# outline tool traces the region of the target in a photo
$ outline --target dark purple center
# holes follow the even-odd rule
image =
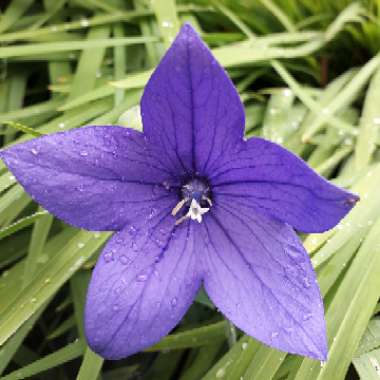
[[[189,205],[194,198],[200,206],[204,207],[209,207],[209,203],[208,200],[211,200],[212,195],[211,194],[210,187],[206,180],[198,178],[192,178],[183,185],[181,189],[181,194],[183,199],[187,200],[187,202]]]

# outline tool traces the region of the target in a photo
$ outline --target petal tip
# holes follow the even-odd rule
[[[355,206],[355,205],[359,200],[360,202],[360,196],[356,194],[352,193],[350,193],[350,195],[346,198],[345,202],[347,206],[351,207]]]
[[[184,23],[180,30],[179,34],[190,34],[198,36],[198,34],[196,30],[194,28],[190,23],[186,22],[187,23]]]

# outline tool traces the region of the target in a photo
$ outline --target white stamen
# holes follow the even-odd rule
[[[202,196],[202,200],[206,201],[208,203],[211,208],[213,204],[211,200],[211,199],[205,196]]]
[[[195,220],[199,223],[201,223],[203,214],[204,214],[209,211],[209,208],[202,208],[200,204],[194,199],[192,199],[189,209],[189,210],[186,215],[178,219],[175,223],[177,225],[181,224],[181,223],[190,218],[191,220]],[[181,200],[175,207],[172,211],[172,214],[174,217],[183,206],[187,200]],[[212,205],[211,200],[207,199],[208,203],[209,201],[210,206]]]
[[[174,216],[179,212],[186,202],[188,200],[184,199],[182,200],[173,208],[172,213],[171,211],[172,216]]]

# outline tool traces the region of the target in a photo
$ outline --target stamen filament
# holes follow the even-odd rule
[[[186,199],[182,199],[173,209],[171,213],[172,215],[173,216],[174,216],[180,211],[187,201]]]

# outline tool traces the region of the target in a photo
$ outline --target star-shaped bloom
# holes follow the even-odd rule
[[[108,359],[119,359],[135,353],[157,342],[175,327],[187,311],[202,284],[211,299],[221,312],[241,330],[272,347],[321,360],[326,360],[327,350],[323,303],[310,260],[294,230],[305,232],[322,232],[334,227],[358,200],[356,196],[331,184],[313,171],[300,159],[280,146],[260,138],[243,139],[245,119],[243,106],[231,81],[191,26],[185,25],[148,82],[141,103],[144,133],[117,126],[90,126],[37,138],[1,151],[1,157],[28,193],[47,210],[68,223],[80,228],[96,231],[116,231],[105,247],[94,270],[88,292],[85,313],[85,329],[88,342],[94,351]]]

